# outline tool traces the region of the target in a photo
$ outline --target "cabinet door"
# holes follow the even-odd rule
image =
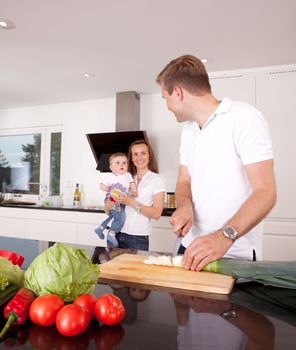
[[[267,73],[256,78],[256,105],[258,109],[262,111],[269,124],[273,145],[275,164],[275,171],[277,184],[278,196],[277,203],[273,210],[270,212],[269,217],[280,218],[291,218],[296,219],[296,187],[295,183],[296,175],[296,140],[295,136],[296,126],[296,100],[295,96],[296,86],[296,72],[287,72],[275,74]]]
[[[153,226],[151,234],[149,238],[149,250],[151,251],[167,253],[172,253],[172,250],[175,242],[176,236],[173,232],[173,231],[169,222],[170,217],[161,217],[158,221],[154,221],[152,222],[152,226]]]
[[[214,76],[210,78],[210,82],[212,87],[212,91],[214,95],[219,99],[226,97],[228,97],[232,100],[237,101],[242,101],[250,104],[255,106],[255,80],[254,76],[249,76],[242,74],[232,75],[218,76]]]

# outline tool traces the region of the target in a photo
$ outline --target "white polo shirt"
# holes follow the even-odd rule
[[[183,240],[183,244],[186,248],[196,236],[208,234],[222,227],[237,211],[243,203],[250,195],[252,191],[243,166],[273,158],[272,147],[267,125],[261,113],[253,107],[243,102],[234,102],[225,97],[219,105],[217,109],[201,130],[195,122],[187,122],[182,129],[180,152],[180,164],[187,166],[191,179],[192,196],[194,208],[194,223],[190,231]],[[254,248],[258,259],[262,259],[262,225],[260,224],[235,242],[224,257],[237,257],[251,260]]]
[[[149,171],[143,176],[141,181],[137,187],[138,197],[135,199],[141,204],[147,206],[151,206],[153,203],[153,196],[160,192],[165,192],[165,188],[164,183],[162,179],[159,174]],[[132,235],[139,235],[143,236],[150,235],[151,231],[151,219],[145,216],[132,207],[127,204],[125,208],[126,215],[125,224],[120,231]]]

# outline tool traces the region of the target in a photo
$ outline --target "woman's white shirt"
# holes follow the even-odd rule
[[[158,193],[165,192],[165,187],[164,182],[160,175],[151,171],[148,171],[137,186],[138,197],[136,197],[136,201],[140,204],[146,206],[153,206],[153,196]],[[131,235],[138,235],[145,236],[150,235],[151,231],[151,219],[145,216],[139,212],[134,208],[128,205],[125,206],[126,217],[124,225],[120,231]]]

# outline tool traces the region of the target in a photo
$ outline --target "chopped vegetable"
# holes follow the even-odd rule
[[[31,289],[37,296],[48,294],[55,294],[59,296],[66,302],[72,302],[78,295],[91,293],[95,287],[99,277],[99,266],[91,262],[83,249],[78,249],[66,244],[56,243],[55,245],[47,249],[33,260],[25,273],[24,287]]]
[[[228,259],[225,258],[212,262],[202,270],[210,272],[216,272],[232,276],[236,278],[243,278],[261,283],[265,285],[286,288],[296,289],[296,261],[279,262],[273,261],[253,261],[234,259]]]
[[[0,250],[0,256],[1,256],[12,262],[13,265],[19,265],[17,266],[21,267],[23,262],[24,262],[24,257],[14,252],[13,252],[6,250]]]
[[[3,337],[13,323],[20,325],[25,322],[29,315],[29,309],[31,304],[35,297],[34,293],[29,290],[25,288],[20,288],[10,302],[5,306],[4,311],[4,317],[8,319],[5,325],[0,334],[0,339]]]
[[[24,273],[23,272],[18,265],[13,265],[10,261],[5,258],[0,256],[0,291],[3,291],[10,283],[19,286],[21,286],[23,282]]]

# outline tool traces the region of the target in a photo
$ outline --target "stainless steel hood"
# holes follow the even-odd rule
[[[96,161],[97,165],[96,169],[102,172],[106,172],[110,171],[109,166],[109,158],[112,153],[119,152],[127,153],[130,144],[135,141],[141,139],[147,140],[147,136],[145,131],[140,131],[140,97],[138,93],[134,91],[129,91],[127,92],[121,92],[116,94],[116,131],[112,133],[104,133],[88,134],[86,135]]]

